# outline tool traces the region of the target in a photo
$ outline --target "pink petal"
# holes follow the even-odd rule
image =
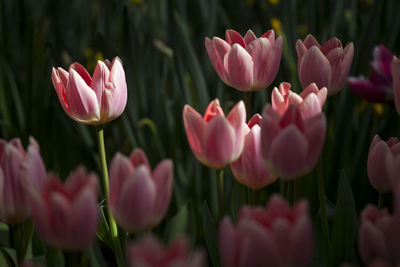
[[[319,88],[326,87],[330,86],[331,80],[331,68],[330,64],[328,60],[319,49],[315,45],[306,52],[301,61],[299,75],[300,81],[303,88],[307,87],[311,83],[316,83]]]
[[[246,46],[250,44],[252,42],[257,39],[257,38],[253,32],[253,31],[249,29],[246,33],[244,37],[244,39]]]
[[[71,205],[64,195],[58,192],[52,192],[51,197],[50,195],[49,212],[50,222],[51,236],[50,240],[45,240],[54,246],[58,248],[64,248],[65,242],[69,237],[70,233],[70,229],[68,223],[70,216],[71,209]]]
[[[115,207],[125,184],[134,171],[134,168],[131,163],[129,159],[118,152],[113,158],[111,162],[109,174],[110,178],[110,206]]]
[[[272,45],[275,41],[275,33],[273,29],[266,31],[261,37],[263,38],[267,38],[270,42]]]
[[[324,113],[320,113],[305,121],[304,130],[305,128],[304,135],[307,140],[309,147],[305,169],[305,173],[306,172],[310,171],[315,165],[317,161],[320,156],[324,145],[326,129],[327,125],[326,120]]]
[[[61,68],[55,69],[53,66],[52,71],[52,81],[54,86],[60,103],[64,111],[65,112],[70,116],[71,116],[71,112],[70,112],[66,97],[66,90],[68,82],[69,76],[68,72]]]
[[[244,143],[244,137],[246,129],[246,111],[245,106],[243,101],[239,101],[232,109],[229,113],[227,117],[227,119],[230,124],[233,128],[235,138],[232,158],[233,160],[238,158],[242,151]]]
[[[391,70],[391,64],[394,54],[383,45],[379,45],[374,48],[373,53],[373,60],[371,65],[373,69],[374,69],[379,73],[382,75],[389,77],[392,75]]]
[[[342,48],[342,44],[340,40],[337,38],[335,37],[330,39],[323,44],[321,48],[321,50],[326,56],[331,51],[337,48]]]
[[[221,261],[223,264],[223,266],[238,266],[239,255],[240,251],[238,251],[239,241],[235,230],[230,219],[226,215],[222,220],[219,227],[219,248],[221,257]]]
[[[394,56],[392,62],[391,66],[392,70],[393,86],[394,97],[395,103],[396,108],[398,113],[400,114],[400,59]]]
[[[304,55],[307,51],[308,49],[301,40],[297,40],[296,45],[296,51],[298,60],[297,63],[297,70],[299,74],[300,72],[300,68],[302,59]]]
[[[35,227],[36,230],[41,237],[45,240],[50,240],[52,237],[52,230],[50,225],[51,221],[47,208],[47,204],[44,200],[40,192],[33,192],[30,197],[30,207],[32,212],[32,216]]]
[[[142,149],[138,148],[135,148],[130,155],[130,161],[133,167],[136,168],[141,165],[145,165],[146,166],[150,169],[151,167],[147,157],[145,153]]]
[[[220,103],[218,99],[213,99],[215,100],[211,101],[207,107],[205,112],[203,118],[205,122],[208,122],[213,118],[218,115],[225,117],[224,112],[221,107]]]
[[[262,117],[257,113],[258,114],[255,114],[249,119],[248,124],[247,124],[250,129],[257,125],[260,126],[261,124]],[[247,135],[247,132],[246,133]]]
[[[376,258],[386,258],[388,257],[387,253],[387,249],[384,238],[381,232],[379,232],[377,228],[371,223],[367,221],[362,223],[359,235],[359,250],[361,259],[366,263],[370,262]]]
[[[267,59],[266,66],[265,70],[267,71],[267,75],[264,76],[264,78],[263,82],[269,85],[265,85],[265,87],[268,87],[274,80],[278,72],[282,55],[283,39],[280,35],[274,42],[270,42],[273,44],[269,52],[268,53]]]
[[[263,158],[265,162],[269,162],[269,158],[271,157],[271,146],[274,140],[278,134],[280,130],[279,121],[279,115],[275,113],[270,105],[269,105],[264,108],[263,114],[263,118],[261,122],[261,148],[262,158]]]
[[[272,47],[272,45],[267,38],[258,38],[258,39],[249,44],[246,48],[246,50],[250,55],[252,59],[253,63],[253,80],[255,88],[254,90],[264,89],[270,85],[265,83],[270,81],[266,79],[269,78],[268,72],[271,72],[267,68],[267,64],[269,61],[268,54]]]
[[[312,48],[310,47],[315,46],[319,48],[320,49],[321,47],[319,43],[315,38],[313,35],[309,34],[308,34],[304,40],[303,43],[307,49]]]
[[[229,43],[232,47],[232,45],[237,43],[239,45],[243,47],[247,47],[246,46],[245,42],[243,38],[237,31],[230,29],[231,30],[226,30],[225,34],[225,38],[228,44]]]
[[[315,94],[310,94],[310,95],[306,97],[299,107],[303,120],[305,120],[317,114],[322,112],[321,106],[320,102],[318,98]]]
[[[344,48],[343,57],[340,63],[339,68],[340,71],[338,75],[335,74],[337,73],[333,73],[332,79],[336,79],[334,84],[332,85],[332,89],[331,91],[328,87],[328,95],[330,96],[336,94],[344,85],[345,84],[350,71],[351,65],[353,59],[354,53],[354,48],[353,43],[350,43]]]
[[[85,68],[79,63],[78,62],[74,62],[70,67],[68,72],[70,73],[71,68],[72,69],[76,72],[77,72],[80,77],[85,81],[86,85],[88,85],[90,88],[92,80],[89,74]]]
[[[36,142],[32,136],[30,139],[31,141],[24,159],[22,163],[20,176],[25,190],[37,190],[41,191],[45,183],[46,176],[47,176],[45,167]]]
[[[390,180],[387,173],[386,168],[386,155],[391,152],[389,148],[385,141],[380,141],[371,149],[368,155],[367,168],[369,180],[375,189],[382,193],[386,193],[386,192],[390,191]]]
[[[206,126],[206,122],[202,118],[200,114],[191,107],[189,105],[185,105],[183,111],[183,117],[184,125],[188,141],[191,148],[196,157],[201,161],[203,158],[203,133]]]
[[[313,246],[312,225],[308,215],[303,216],[296,221],[296,223],[292,229],[291,236],[291,250],[290,255],[292,255],[292,260],[293,260],[292,264],[298,266],[309,266],[311,261]]]
[[[231,49],[226,55],[224,61],[224,65],[227,72],[227,80],[229,85],[241,91],[249,91],[253,89],[253,62],[252,58],[248,52],[244,48],[237,44],[234,44]]]
[[[212,64],[212,65],[220,78],[222,80],[226,83],[226,72],[224,66],[224,58],[225,54],[227,54],[231,47],[226,41],[220,38],[216,37],[214,37],[211,41],[210,39],[206,37],[205,40],[205,45],[207,53]]]
[[[109,87],[108,83],[109,83],[110,74],[110,70],[109,69],[104,62],[98,60],[96,67],[93,74],[93,78],[91,83],[91,87],[95,93],[95,94],[97,98],[97,102],[99,106],[103,111],[103,107],[102,98],[103,94],[106,90],[106,87]]]

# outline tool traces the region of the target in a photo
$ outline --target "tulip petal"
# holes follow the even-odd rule
[[[253,84],[253,62],[252,58],[248,52],[241,46],[237,44],[234,44],[229,52],[225,55],[224,62],[225,69],[227,70],[227,78],[229,85],[241,91],[248,91],[252,90]]]
[[[241,153],[243,149],[245,132],[247,130],[246,123],[246,111],[245,106],[243,101],[239,101],[232,109],[229,113],[227,117],[227,119],[230,124],[233,128],[234,133],[235,135],[235,139],[232,157],[233,159],[237,159]]]
[[[298,59],[297,64],[297,70],[299,75],[300,73],[300,68],[302,60],[302,59],[304,55],[307,51],[308,48],[307,48],[301,40],[297,40],[296,45],[295,47]]]
[[[99,60],[98,61],[96,67],[94,71],[92,80],[91,84],[91,88],[92,88],[97,98],[97,102],[102,111],[103,109],[104,108],[108,108],[103,106],[102,98],[105,91],[106,91],[106,87],[109,87],[110,70],[109,69],[105,64],[105,63]]]
[[[117,153],[113,158],[111,162],[110,169],[110,206],[115,206],[120,196],[122,190],[127,180],[132,174],[134,172],[134,168],[128,158],[119,153]]]
[[[246,47],[245,41],[244,40],[242,36],[236,31],[235,30],[229,29],[230,30],[226,30],[225,34],[225,38],[228,43],[232,46],[235,44],[237,44],[241,46],[242,47]]]
[[[391,68],[391,64],[394,54],[383,45],[379,45],[374,48],[373,53],[373,60],[371,66],[374,70],[381,74],[381,75],[389,77],[392,75]]]
[[[321,106],[320,102],[318,98],[315,94],[309,94],[304,100],[299,107],[303,120],[305,120],[317,114],[322,112]]]
[[[393,103],[393,99],[390,99],[388,94],[390,89],[388,86],[375,84],[371,82],[361,75],[360,77],[349,77],[347,81],[350,88],[353,93],[359,97],[366,99],[368,101],[378,103]]]
[[[344,49],[343,53],[343,57],[339,65],[340,73],[336,76],[336,73],[333,73],[332,80],[335,77],[337,77],[335,81],[335,85],[331,86],[336,89],[334,90],[329,90],[329,87],[328,90],[328,95],[330,96],[336,94],[344,85],[345,84],[350,71],[351,65],[353,59],[354,53],[354,48],[353,43],[349,43]]]
[[[203,133],[206,126],[206,123],[198,112],[188,105],[185,105],[183,111],[183,117],[184,125],[188,141],[191,148],[196,157],[201,161],[203,160],[203,150],[202,146],[203,138]]]
[[[329,61],[319,49],[319,47],[313,46],[305,53],[301,61],[299,75],[301,84],[303,88],[307,87],[311,83],[316,83],[319,88],[324,87],[328,87],[328,92],[331,81],[331,67]]]
[[[275,33],[273,29],[266,31],[261,37],[263,38],[267,38],[270,42],[272,45],[275,41]]]
[[[205,40],[205,44],[206,50],[213,67],[222,81],[226,82],[226,71],[224,65],[224,58],[226,54],[230,50],[231,46],[224,40],[215,36],[212,40],[206,37]]]
[[[337,48],[342,48],[342,44],[340,40],[338,38],[334,37],[327,41],[322,45],[321,50],[323,54],[327,55],[333,50]]]
[[[320,49],[321,47],[319,43],[315,38],[313,35],[309,34],[308,34],[304,40],[303,43],[307,49],[312,48],[310,47],[315,46],[319,48]]]
[[[70,116],[72,115],[69,109],[68,103],[66,97],[66,90],[68,82],[69,76],[68,72],[61,68],[55,69],[53,66],[51,77],[52,75],[52,82],[56,91],[59,101],[64,111],[65,112]]]
[[[269,61],[268,54],[272,47],[272,45],[267,38],[259,38],[254,41],[246,47],[246,51],[251,55],[253,62],[253,79],[255,90],[261,89],[265,89],[265,88],[270,85],[265,83],[270,81],[268,79],[270,70],[266,68]]]
[[[130,161],[133,167],[135,168],[141,165],[145,165],[146,166],[150,169],[151,167],[147,157],[143,150],[139,148],[135,148],[130,155]]]
[[[389,176],[386,169],[386,155],[390,153],[390,149],[385,141],[380,141],[371,149],[368,155],[367,168],[368,177],[370,182],[375,189],[382,193],[390,192],[390,181]]]
[[[256,35],[254,34],[252,30],[249,29],[246,33],[244,37],[244,40],[247,47],[251,42],[252,42],[257,39]]]
[[[41,156],[38,148],[36,147],[34,139],[31,136],[31,143],[28,148],[26,155],[22,163],[21,168],[20,177],[23,185],[26,191],[31,190],[37,190],[41,191],[43,188],[47,174],[46,175],[46,170]]]
[[[50,197],[49,203],[50,223],[51,233],[51,238],[48,243],[50,243],[58,248],[62,248],[64,244],[62,243],[69,238],[70,234],[69,219],[70,217],[71,205],[64,195],[58,192],[53,192]]]
[[[298,266],[309,266],[312,255],[312,245],[313,241],[312,236],[312,227],[311,222],[308,216],[303,216],[297,219],[296,223],[291,231],[292,231],[291,235],[290,248],[290,255],[292,255],[292,263]]]
[[[235,230],[230,219],[226,215],[222,220],[219,227],[219,248],[221,257],[221,261],[223,264],[223,266],[237,266],[239,255],[238,246],[241,244],[238,244],[238,238]]]
[[[399,114],[400,114],[400,59],[394,56],[392,62],[391,66],[392,70],[393,84],[394,97],[396,109]]]
[[[304,130],[304,135],[307,140],[309,147],[307,158],[305,171],[310,171],[315,165],[317,161],[321,154],[323,147],[325,139],[326,127],[326,118],[323,113],[319,113],[311,118],[307,119],[304,126],[305,132]]]
[[[376,258],[382,258],[384,259],[388,257],[387,247],[386,247],[384,238],[377,228],[370,222],[364,221],[362,223],[359,235],[359,248],[360,256],[363,261],[367,263],[371,261]]]

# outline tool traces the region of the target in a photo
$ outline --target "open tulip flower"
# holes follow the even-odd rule
[[[226,118],[217,98],[208,105],[203,118],[198,112],[188,105],[184,105],[183,116],[184,125],[189,144],[194,154],[199,161],[205,165],[217,169],[221,169],[235,160],[239,157],[243,150],[246,119],[246,111],[243,101],[237,102]]]
[[[259,114],[255,114],[249,121],[245,127],[246,131],[245,136],[245,141],[243,151],[239,158],[231,164],[231,169],[233,174],[237,181],[251,188],[256,190],[272,183],[277,179],[277,175],[271,172],[265,165],[261,156],[261,130],[260,123],[262,118]]]
[[[269,168],[283,179],[288,180],[297,178],[308,173],[315,165],[319,157],[322,150],[325,138],[326,126],[326,119],[324,113],[319,113],[312,117],[303,120],[299,107],[293,104],[289,106],[285,113],[281,116],[273,110],[272,106],[267,104],[264,109],[261,124],[261,150],[263,159]]]
[[[30,143],[26,152],[21,143],[20,139],[15,138],[8,142],[0,139],[0,220],[10,224],[19,224],[26,220],[30,214],[28,192],[31,189],[40,189],[44,184],[46,176],[46,170],[39,151],[39,145],[33,137],[30,137]]]
[[[199,267],[206,266],[202,251],[195,251],[192,255],[189,251],[189,245],[186,239],[182,237],[174,241],[166,248],[154,235],[148,235],[138,242],[130,244],[127,250],[127,261],[129,267],[140,267],[144,266],[149,267],[162,267],[183,266]]]
[[[334,95],[339,92],[345,83],[350,70],[351,65],[354,53],[354,48],[353,43],[350,43],[343,49],[341,41],[339,39],[335,38],[330,39],[321,46],[317,40],[310,34],[308,34],[304,41],[298,40],[296,43],[296,48],[298,59],[297,68],[300,81],[303,88],[305,88],[312,82],[316,83],[318,88],[327,87],[328,92],[328,96]]]
[[[392,70],[393,86],[394,96],[396,109],[399,114],[400,114],[400,59],[394,56],[391,65]]]
[[[64,111],[74,120],[81,123],[93,125],[100,125],[119,117],[125,108],[127,100],[127,88],[124,70],[120,59],[116,56],[111,63],[107,60],[103,61],[99,60],[92,77],[88,73],[84,67],[78,63],[73,63],[69,68],[68,72],[61,68],[53,68],[52,73],[52,80],[61,105]]]
[[[225,36],[226,40],[214,36],[213,39],[205,38],[205,45],[208,55],[215,70],[223,82],[232,87],[245,92],[258,90],[267,88],[274,80],[279,68],[282,52],[282,37],[278,37],[275,41],[275,34],[273,30],[266,31],[261,37],[257,38],[251,30],[248,30],[244,38],[237,32],[233,30],[226,30]]]
[[[291,104],[298,105],[303,118],[306,119],[315,115],[321,112],[327,96],[327,90],[325,86],[319,90],[315,83],[312,83],[305,88],[299,95],[294,92],[290,90],[292,84],[284,82],[279,85],[279,90],[275,87],[272,92],[271,99],[273,109],[281,116],[284,114]]]
[[[112,160],[110,168],[110,209],[117,223],[124,229],[129,232],[134,232],[154,227],[159,224],[166,212],[171,198],[173,179],[173,163],[170,159],[166,159],[159,163],[153,171],[152,171],[146,155],[141,149],[135,149],[128,158],[119,153],[116,154]]]
[[[69,176],[64,184],[53,174],[49,174],[49,178],[43,189],[31,192],[31,201],[32,215],[35,227],[40,237],[53,247],[69,251],[80,251],[86,249],[92,242],[95,237],[99,218],[97,204],[97,194],[98,190],[97,177],[94,173],[87,173],[84,167],[77,167]]]
[[[293,208],[289,207],[285,200],[280,195],[273,195],[267,204],[266,208],[256,207],[243,207],[240,211],[236,228],[233,225],[231,220],[226,216],[222,221],[219,228],[219,244],[222,262],[224,267],[265,266],[307,266],[311,263],[312,248],[313,244],[311,220],[308,213],[308,204],[304,200],[296,203]]]
[[[371,184],[375,189],[381,193],[385,193],[391,191],[391,181],[388,169],[391,167],[396,168],[395,164],[390,164],[389,160],[390,161],[400,155],[400,142],[398,138],[391,138],[386,141],[381,140],[379,136],[375,134],[375,136],[371,143],[368,155],[367,167],[368,175]],[[388,165],[392,165],[389,168]],[[400,180],[400,177],[396,179]]]
[[[373,55],[373,60],[370,64],[370,72],[368,80],[364,76],[354,77],[348,77],[348,83],[349,87],[354,94],[371,102],[382,103],[394,104],[393,92],[392,85],[392,79],[391,64],[393,57],[393,53],[387,49],[384,45],[379,45],[374,48]]]

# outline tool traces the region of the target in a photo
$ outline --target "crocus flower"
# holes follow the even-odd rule
[[[284,82],[279,85],[279,90],[275,87],[272,92],[271,99],[273,109],[281,116],[284,114],[291,104],[298,105],[303,118],[306,119],[315,115],[321,112],[327,96],[327,90],[325,86],[319,90],[315,83],[312,83],[305,88],[299,95],[294,92],[290,90],[292,84]]]
[[[390,178],[387,169],[388,154],[391,154],[392,157],[400,156],[400,142],[398,138],[391,138],[386,141],[381,140],[379,136],[375,134],[375,136],[371,143],[368,155],[367,167],[368,175],[371,184],[378,192],[385,193],[391,191]]]
[[[393,85],[394,97],[396,109],[399,114],[400,114],[400,59],[394,56],[392,62],[391,66],[392,70]]]
[[[243,151],[239,158],[231,164],[231,169],[233,174],[237,181],[251,188],[256,190],[272,183],[277,179],[277,175],[271,172],[265,165],[261,156],[261,130],[260,123],[262,118],[259,114],[255,114],[245,126],[246,131]]]
[[[127,261],[130,267],[140,267],[144,266],[149,267],[161,267],[184,266],[199,267],[206,266],[203,251],[198,250],[193,253],[190,253],[187,240],[183,237],[174,241],[166,248],[154,235],[147,235],[138,242],[130,244],[127,251]]]
[[[246,120],[246,111],[243,101],[237,102],[226,118],[217,98],[208,105],[203,118],[198,112],[188,105],[185,105],[183,111],[183,120],[189,144],[194,154],[199,161],[205,165],[217,169],[221,169],[235,160],[239,157],[243,149]]]
[[[133,232],[154,227],[159,223],[164,216],[170,202],[173,180],[173,163],[170,159],[166,159],[159,163],[153,171],[152,171],[146,155],[141,149],[134,149],[129,158],[119,153],[116,154],[112,160],[110,170],[110,209],[117,223],[124,229],[129,232]]]
[[[257,266],[308,266],[311,260],[313,241],[311,220],[308,214],[308,203],[304,200],[296,203],[293,208],[289,207],[285,200],[280,195],[273,195],[267,204],[266,208],[256,207],[243,207],[240,211],[236,227],[234,227],[231,221],[228,217],[223,218],[219,228],[219,245],[222,264],[226,267]]]
[[[30,213],[29,205],[28,190],[33,189],[39,189],[42,187],[46,177],[46,171],[39,150],[39,145],[33,137],[29,137],[30,143],[26,152],[21,143],[20,139],[15,138],[8,142],[0,139],[0,220],[10,224],[19,224],[29,217]]]
[[[64,184],[53,174],[49,174],[49,178],[42,191],[35,191],[31,192],[31,201],[32,215],[35,227],[40,237],[47,243],[56,248],[71,251],[77,251],[86,249],[91,243],[95,237],[98,224],[97,191],[98,191],[97,176],[93,173],[87,173],[84,167],[78,167],[69,175]]]
[[[92,77],[88,73],[84,67],[78,63],[73,63],[69,68],[68,72],[61,68],[52,68],[52,80],[61,105],[65,112],[74,120],[81,123],[93,125],[100,125],[119,117],[125,108],[127,100],[127,88],[124,70],[120,59],[116,56],[111,63],[107,60],[103,61],[99,60]]]
[[[353,43],[350,43],[343,49],[341,41],[339,39],[335,38],[330,39],[321,46],[317,40],[310,34],[308,34],[304,41],[298,40],[296,43],[296,48],[298,59],[297,68],[300,81],[303,88],[307,87],[312,82],[316,83],[318,88],[327,87],[328,92],[328,96],[338,93],[345,83],[349,73],[354,53],[354,48]]]
[[[275,34],[273,30],[266,31],[259,39],[251,30],[248,30],[244,38],[237,32],[233,30],[227,30],[225,34],[226,41],[218,37],[213,37],[213,39],[205,38],[205,46],[209,57],[214,68],[221,80],[230,86],[242,91],[254,91],[267,88],[274,80],[279,68],[282,52],[282,37],[278,37],[275,41]]]
[[[272,109],[271,105],[267,104],[264,109],[263,114],[263,118],[261,124],[261,150],[263,159],[269,168],[283,179],[287,180],[296,178],[306,174],[314,167],[321,153],[325,139],[326,125],[326,119],[324,113],[319,113],[312,117],[303,120],[299,107],[293,104],[289,106],[285,113],[281,116]]]
[[[374,48],[373,53],[373,60],[370,64],[370,73],[368,79],[363,76],[355,77],[348,77],[348,84],[353,93],[360,97],[365,99],[371,102],[382,103],[394,104],[392,84],[391,64],[393,57],[393,53],[387,49],[384,45],[379,45]]]

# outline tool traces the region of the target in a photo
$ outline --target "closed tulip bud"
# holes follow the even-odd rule
[[[46,171],[39,150],[39,145],[33,137],[30,137],[30,143],[26,152],[21,143],[20,139],[16,138],[7,143],[0,138],[0,220],[10,224],[19,224],[26,220],[30,215],[28,191],[35,189],[40,190],[46,178]]]
[[[131,154],[130,159],[117,152],[112,160],[110,170],[110,209],[117,223],[124,229],[129,232],[134,232],[151,228],[159,224],[166,212],[170,202],[173,182],[173,162],[169,159],[164,160],[156,166],[152,172],[150,165],[146,156],[141,149],[135,149]]]
[[[184,237],[176,240],[167,247],[165,247],[154,235],[147,235],[140,241],[129,245],[127,252],[127,261],[129,267],[140,267],[144,266],[149,267],[157,267],[184,266],[199,267],[206,266],[203,251],[195,251],[194,253],[190,253],[188,243]]]
[[[226,267],[263,266],[309,266],[311,259],[313,245],[311,220],[308,214],[308,205],[306,201],[301,201],[295,204],[293,208],[289,207],[285,200],[280,195],[273,195],[267,204],[266,208],[256,207],[243,207],[240,211],[236,228],[227,216],[222,221],[219,228],[219,245],[222,264]]]
[[[111,63],[107,60],[103,61],[99,60],[92,77],[88,73],[84,67],[78,63],[73,63],[69,68],[68,72],[61,68],[53,68],[52,73],[52,80],[61,105],[64,111],[74,120],[81,123],[93,125],[100,125],[115,119],[121,115],[125,108],[127,100],[127,88],[124,70],[120,59],[116,56]]]
[[[257,38],[251,30],[248,30],[244,38],[237,32],[233,30],[226,30],[226,41],[218,37],[213,37],[213,39],[205,38],[205,46],[209,57],[214,68],[221,80],[228,85],[245,92],[259,90],[267,88],[274,80],[279,68],[282,52],[282,37],[278,37],[275,41],[275,34],[273,30],[266,31],[261,37]]]
[[[239,157],[243,149],[246,120],[246,111],[243,101],[237,102],[226,118],[217,98],[208,105],[203,118],[198,112],[188,105],[184,105],[183,116],[184,125],[189,144],[194,154],[199,161],[205,165],[217,169],[221,169],[235,160]]]
[[[56,248],[71,251],[78,251],[86,249],[92,242],[96,235],[98,224],[97,191],[98,191],[97,176],[92,173],[87,173],[83,167],[79,167],[69,175],[64,184],[53,174],[49,174],[49,179],[42,191],[35,191],[31,192],[31,201],[32,215],[35,227],[40,237],[50,245]]]
[[[400,156],[400,143],[398,138],[391,138],[386,141],[381,140],[379,136],[375,134],[375,136],[371,143],[368,155],[367,168],[368,175],[370,183],[375,189],[381,193],[385,193],[391,191],[390,179],[389,174],[387,168],[389,153],[391,157]]]
[[[339,39],[335,38],[330,39],[321,46],[317,40],[310,34],[308,34],[304,41],[298,40],[296,44],[296,49],[298,58],[297,69],[301,84],[304,89],[306,87],[311,83],[315,82],[318,88],[327,87],[328,92],[328,96],[338,93],[345,83],[349,73],[354,53],[354,48],[353,43],[350,43],[343,49],[341,41]]]
[[[307,119],[303,119],[298,106],[291,104],[282,117],[274,111],[271,105],[267,104],[264,109],[263,114],[263,118],[261,122],[261,150],[264,161],[271,170],[285,180],[289,180],[303,176],[312,170],[316,163],[321,153],[325,139],[326,125],[325,114],[319,113]]]
[[[272,183],[277,179],[277,175],[271,172],[265,165],[261,156],[261,130],[260,123],[262,118],[259,114],[255,114],[249,121],[245,128],[246,128],[244,147],[241,156],[236,161],[232,162],[231,167],[232,172],[237,181],[251,188],[256,190]]]
[[[275,87],[272,92],[271,99],[273,109],[281,116],[285,113],[289,106],[293,104],[299,106],[300,111],[304,120],[315,115],[322,112],[322,108],[325,102],[327,95],[327,90],[325,86],[319,90],[315,83],[312,83],[305,88],[299,95],[294,92],[290,90],[292,84],[284,82],[279,85],[279,90]]]
[[[394,56],[391,65],[392,71],[393,85],[394,97],[396,109],[399,114],[400,114],[400,59]]]

